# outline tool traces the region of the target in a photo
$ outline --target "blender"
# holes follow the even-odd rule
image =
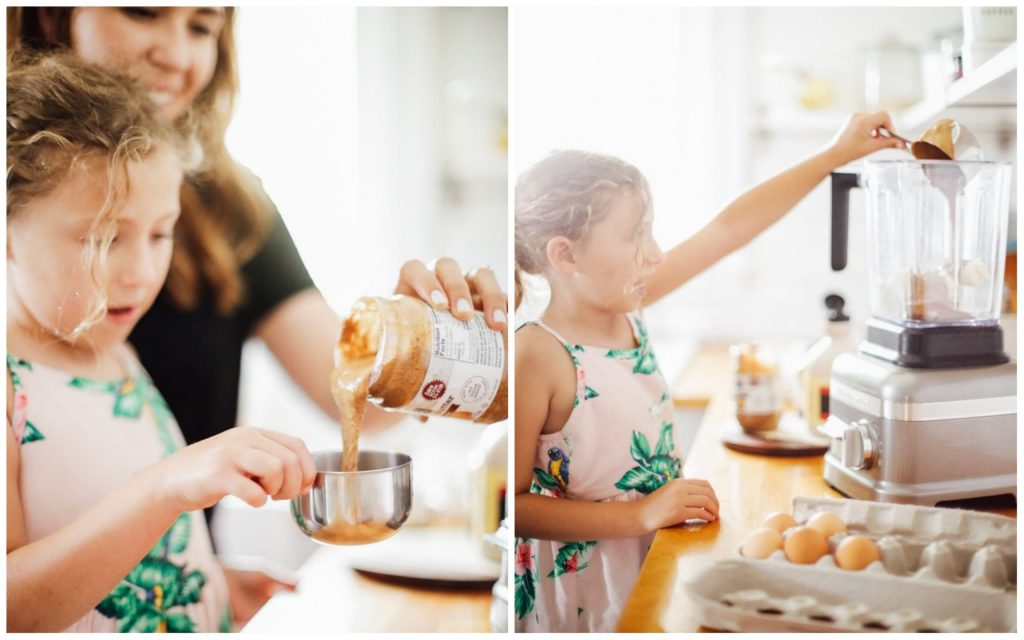
[[[853,498],[934,506],[942,502],[1016,493],[1016,363],[1003,350],[1003,333],[999,327],[1012,164],[1000,162],[933,160],[866,160],[862,174],[832,174],[832,269],[845,269],[850,189],[862,187],[867,195],[868,266],[871,316],[857,353],[841,354],[833,363],[830,380],[830,415],[821,430],[832,439],[825,460],[824,478],[832,487]]]

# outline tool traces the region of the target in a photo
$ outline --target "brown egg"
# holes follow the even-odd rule
[[[776,530],[770,527],[760,527],[752,532],[744,542],[741,548],[742,555],[749,558],[764,559],[776,550],[782,548],[783,544],[782,535]]]
[[[842,540],[835,552],[836,563],[843,569],[854,571],[859,571],[876,561],[880,560],[880,552],[876,544],[869,538],[859,535],[851,535]]]
[[[817,530],[823,534],[826,539],[836,533],[843,532],[844,534],[847,530],[846,525],[838,515],[832,512],[825,511],[814,514],[807,522],[807,526]]]
[[[792,562],[799,564],[812,564],[828,552],[828,545],[826,539],[818,530],[808,527],[801,526],[791,530],[785,538],[784,549],[786,557]]]
[[[795,519],[787,513],[781,512],[773,512],[766,517],[763,523],[764,526],[773,528],[780,533],[782,533],[788,529],[797,525]]]

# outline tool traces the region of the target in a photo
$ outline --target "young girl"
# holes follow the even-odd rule
[[[745,243],[779,219],[834,169],[878,149],[897,145],[876,133],[880,126],[891,127],[886,113],[853,116],[838,138],[823,152],[745,193],[690,239],[664,254],[653,239],[651,197],[646,179],[635,167],[613,157],[577,151],[557,152],[526,171],[517,181],[515,247],[518,303],[520,294],[519,272],[544,275],[550,284],[552,298],[540,321],[521,327],[516,340],[515,440],[516,536],[515,608],[517,631],[614,631],[656,530],[692,519],[717,520],[719,501],[707,481],[681,477],[682,463],[674,448],[672,404],[638,310],[672,291]]]
[[[7,619],[8,631],[229,631],[231,622],[226,580],[214,557],[201,509],[230,494],[258,507],[269,497],[287,500],[310,486],[316,474],[306,446],[294,438],[256,429],[234,429],[186,448],[173,416],[125,340],[163,285],[171,258],[173,229],[180,212],[179,195],[190,147],[131,80],[66,56],[53,56],[9,64],[7,87]]]

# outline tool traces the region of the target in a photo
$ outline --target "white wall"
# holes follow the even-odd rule
[[[616,154],[637,165],[650,179],[654,196],[655,234],[664,249],[676,245],[747,189],[794,164],[828,143],[850,112],[864,109],[864,52],[890,34],[920,48],[931,46],[934,34],[960,25],[960,8],[640,8],[618,9],[521,7],[515,13],[515,47],[513,168],[517,174],[554,148],[577,147]],[[666,376],[674,377],[698,341],[726,342],[770,338],[814,338],[824,323],[823,296],[833,290],[845,296],[855,321],[867,319],[867,287],[862,196],[853,194],[849,268],[836,274],[829,269],[830,208],[829,181],[825,181],[776,226],[649,309],[648,316]],[[831,82],[834,98],[824,111],[809,111],[798,106],[800,73],[815,73]],[[1015,158],[1015,135],[1004,146],[988,135],[981,141],[992,158]],[[546,301],[542,291],[525,313],[535,316]]]

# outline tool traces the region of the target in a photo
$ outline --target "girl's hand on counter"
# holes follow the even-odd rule
[[[179,513],[210,507],[226,495],[232,495],[255,507],[262,506],[268,498],[279,500],[290,499],[307,490],[315,480],[316,471],[313,459],[302,440],[281,433],[250,427],[236,427],[175,452],[144,472],[153,481],[156,501],[170,505]]]
[[[672,479],[655,491],[639,501],[640,517],[644,530],[651,531],[675,525],[690,519],[702,519],[710,522],[718,519],[719,503],[712,486],[703,479]]]
[[[442,257],[428,265],[418,260],[410,260],[401,267],[400,278],[395,293],[419,297],[438,310],[450,310],[454,316],[462,320],[470,319],[474,309],[483,311],[487,325],[498,332],[507,329],[507,297],[501,288],[492,270],[487,267],[479,267],[465,274],[454,258]]]

